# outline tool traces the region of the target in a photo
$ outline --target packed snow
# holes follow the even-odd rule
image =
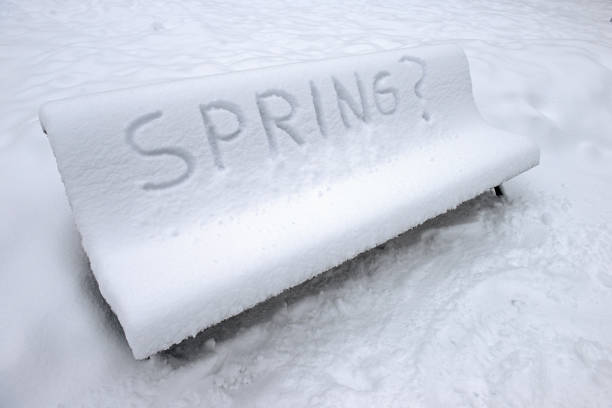
[[[374,3],[256,1],[242,2],[159,1],[145,2],[50,1],[21,2],[4,0],[0,4],[0,199],[0,403],[1,407],[80,406],[283,406],[609,406],[612,401],[612,113],[612,4],[607,0],[545,2],[541,0],[469,2],[418,1]],[[44,101],[191,77],[415,46],[457,44],[467,52],[477,108],[490,125],[529,138],[541,147],[541,165],[505,184],[505,199],[486,193],[314,279],[147,360],[135,361],[119,323],[101,296],[81,244],[49,142],[41,130],[36,111]]]
[[[51,102],[41,109],[41,125],[48,134],[90,265],[101,292],[120,322],[134,355],[141,359],[172,345],[386,241],[537,164],[540,153],[532,140],[493,129],[483,122],[473,103],[467,59],[456,46],[414,48],[205,77]]]

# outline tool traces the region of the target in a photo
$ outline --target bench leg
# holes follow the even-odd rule
[[[499,185],[494,187],[494,189],[496,196],[500,197],[504,196],[504,192],[501,184]]]

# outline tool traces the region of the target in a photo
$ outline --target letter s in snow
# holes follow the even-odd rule
[[[141,147],[134,139],[137,131],[144,126],[162,117],[162,111],[156,111],[141,116],[132,121],[126,129],[126,140],[129,146],[138,153],[143,156],[149,157],[162,156],[171,156],[179,159],[185,164],[185,171],[177,177],[172,179],[158,182],[147,182],[142,185],[143,190],[160,190],[175,186],[186,180],[193,173],[194,165],[194,159],[192,155],[183,149],[177,147],[145,148]]]

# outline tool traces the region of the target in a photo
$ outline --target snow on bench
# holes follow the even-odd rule
[[[119,318],[136,359],[146,357],[320,273],[419,224],[538,164],[539,149],[529,140],[486,126],[474,106],[467,60],[460,49],[442,46],[401,50],[204,77],[51,102],[41,108],[40,119],[52,145],[83,243],[102,294]]]

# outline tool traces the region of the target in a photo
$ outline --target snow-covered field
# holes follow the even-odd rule
[[[83,406],[263,406],[612,406],[612,22],[611,1],[411,1],[377,4],[367,2],[201,1],[0,1],[0,407]],[[497,127],[532,137],[542,149],[541,165],[507,184],[505,201],[486,194],[281,296],[146,361],[134,361],[119,325],[100,295],[79,242],[52,152],[36,118],[39,105],[46,100],[173,79],[424,44],[457,43],[465,49],[470,63],[476,102],[486,120]]]

